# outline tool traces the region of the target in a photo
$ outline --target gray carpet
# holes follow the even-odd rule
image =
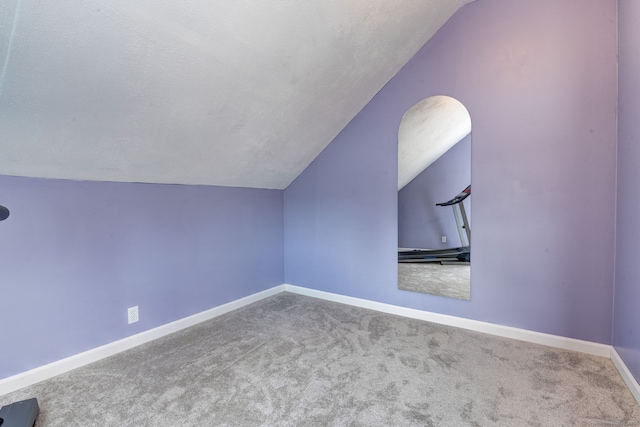
[[[437,263],[398,263],[398,289],[466,300],[470,299],[470,265],[441,265]]]
[[[36,427],[66,426],[429,426],[640,426],[640,409],[610,360],[384,314],[288,293],[282,293],[186,330],[0,398],[0,405],[32,396],[38,398],[42,411]]]

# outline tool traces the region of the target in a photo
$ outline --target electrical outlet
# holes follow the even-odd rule
[[[136,307],[132,307],[128,308],[128,324],[131,324],[139,321],[139,311],[138,306],[134,306]]]
[[[447,238],[446,236],[442,236],[441,239],[442,243],[446,243],[447,242]]]

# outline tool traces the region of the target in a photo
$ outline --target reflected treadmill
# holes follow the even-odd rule
[[[452,264],[470,264],[470,242],[471,232],[463,202],[471,193],[471,185],[470,185],[452,199],[446,202],[436,204],[436,206],[452,206],[461,242],[461,247],[437,250],[417,249],[398,249],[398,263],[429,263]]]

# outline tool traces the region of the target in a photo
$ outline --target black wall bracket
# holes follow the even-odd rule
[[[8,218],[10,213],[8,208],[4,207],[5,206],[0,205],[0,221],[2,221]]]

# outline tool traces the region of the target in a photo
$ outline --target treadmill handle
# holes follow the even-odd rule
[[[452,199],[446,202],[442,203],[437,203],[436,206],[449,206],[461,203],[464,200],[471,194],[471,185],[467,187],[461,192]]]

